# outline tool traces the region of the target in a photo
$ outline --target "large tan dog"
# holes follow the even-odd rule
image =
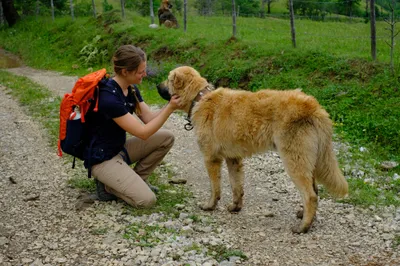
[[[188,114],[189,127],[193,124],[200,148],[204,156],[206,166],[211,183],[211,196],[208,202],[201,207],[205,210],[214,210],[221,195],[220,182],[222,161],[226,160],[233,194],[233,203],[227,208],[232,212],[240,211],[243,205],[243,158],[272,149],[278,151],[288,174],[299,190],[303,200],[303,211],[297,215],[303,218],[300,226],[293,228],[293,232],[300,233],[307,232],[311,225],[317,209],[317,181],[325,186],[331,194],[342,197],[348,193],[348,185],[338,166],[332,145],[332,123],[327,112],[321,107],[315,98],[297,90],[284,91],[262,90],[254,93],[246,91],[234,90],[223,88],[212,90],[208,82],[194,69],[183,65],[169,72],[168,80],[160,84],[158,88],[160,95],[167,99],[172,95],[179,95],[184,109]]]

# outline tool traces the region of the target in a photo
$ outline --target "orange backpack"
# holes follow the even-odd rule
[[[75,165],[75,156],[82,160],[83,160],[83,155],[84,149],[87,144],[87,134],[85,131],[85,115],[91,111],[97,112],[98,108],[99,82],[103,79],[107,78],[106,69],[102,69],[89,74],[78,79],[73,88],[71,93],[65,94],[60,105],[60,120],[58,146],[58,155],[62,157],[62,151],[73,156],[74,156],[73,169]]]

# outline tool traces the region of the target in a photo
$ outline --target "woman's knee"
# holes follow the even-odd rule
[[[173,133],[172,132],[172,131],[164,129],[163,132],[163,133],[165,136],[165,145],[169,147],[172,147],[175,141],[175,137]]]
[[[148,208],[153,207],[156,203],[156,197],[154,193],[152,193],[141,199],[136,201],[134,205],[135,207],[142,208]]]

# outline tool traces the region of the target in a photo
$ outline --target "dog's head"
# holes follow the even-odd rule
[[[169,0],[162,0],[162,4],[161,5],[165,8],[171,9],[173,7],[172,4],[169,3]]]
[[[206,79],[202,77],[196,70],[191,67],[186,66],[182,66],[174,69],[169,72],[168,79],[156,86],[161,97],[166,100],[170,100],[171,95],[176,95],[180,96],[181,103],[183,110],[188,111],[192,101],[196,98],[200,91],[210,85],[209,84]]]

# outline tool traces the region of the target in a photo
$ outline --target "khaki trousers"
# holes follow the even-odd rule
[[[145,182],[148,177],[158,165],[174,144],[174,135],[169,130],[161,129],[146,140],[142,140],[136,137],[128,138],[125,144],[125,147],[132,163],[137,163],[133,169],[123,160],[122,152],[111,159],[96,165],[92,166],[92,174],[101,182],[106,186],[107,191],[122,199],[134,207],[150,207],[154,205],[156,201],[156,196]]]

